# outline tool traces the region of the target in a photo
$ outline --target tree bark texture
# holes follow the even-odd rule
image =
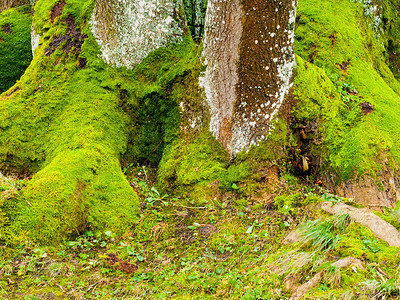
[[[92,20],[92,30],[102,50],[103,57],[107,62],[117,66],[124,66],[131,68],[140,62],[152,51],[158,48],[163,47],[170,43],[177,42],[181,40],[184,33],[184,19],[179,14],[179,10],[182,6],[177,1],[171,0],[136,0],[132,1],[126,0],[114,1],[97,0]]]
[[[26,0],[1,0],[0,3],[0,12],[12,7],[15,7],[28,4],[32,3],[32,1]]]
[[[202,37],[204,33],[205,18],[207,6],[207,0],[183,0],[184,3],[186,19],[192,35],[194,39],[198,39]]]
[[[297,1],[289,0],[276,1],[252,0],[210,0],[208,4],[205,28],[204,47],[203,55],[207,67],[204,77],[199,80],[205,89],[207,99],[211,112],[210,129],[216,137],[230,152],[233,157],[239,152],[267,138],[268,134],[273,128],[273,121],[292,85],[295,60],[293,48],[294,36],[294,29]]]

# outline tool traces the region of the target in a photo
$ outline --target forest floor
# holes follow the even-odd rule
[[[5,245],[1,247],[0,274],[0,296],[4,299],[239,299],[398,299],[400,292],[400,250],[377,238],[369,229],[354,222],[347,212],[332,216],[321,210],[321,202],[361,207],[350,199],[342,199],[317,186],[311,187],[288,186],[292,193],[259,203],[249,203],[233,193],[230,197],[205,203],[201,206],[191,207],[182,205],[179,198],[160,194],[154,186],[155,170],[137,167],[123,169],[131,184],[140,196],[141,202],[140,220],[124,236],[117,236],[111,231],[93,232],[89,229],[72,240],[55,247],[42,247],[29,242],[13,247]],[[18,189],[24,183],[2,177],[2,197],[18,194]],[[399,229],[399,211],[395,209],[376,214]]]

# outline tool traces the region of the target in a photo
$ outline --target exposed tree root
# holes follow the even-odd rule
[[[325,202],[321,204],[321,208],[325,211],[331,214],[338,214],[344,212],[348,213],[351,219],[360,224],[369,228],[373,232],[376,237],[381,239],[387,242],[391,246],[400,247],[400,232],[393,226],[380,218],[369,210],[365,208],[355,208],[342,203],[333,204],[332,202]]]

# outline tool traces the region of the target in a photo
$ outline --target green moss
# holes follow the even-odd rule
[[[189,34],[180,43],[156,50],[132,70],[109,67],[100,58],[99,47],[90,31],[88,21],[95,1],[67,1],[60,16],[51,21],[50,11],[59,1],[39,1],[35,6],[35,30],[43,35],[34,60],[19,83],[20,90],[0,103],[0,120],[2,125],[0,139],[0,167],[9,172],[34,173],[32,180],[28,182],[18,206],[18,215],[12,225],[14,232],[21,232],[44,243],[56,243],[89,227],[95,230],[108,228],[114,232],[122,232],[135,222],[138,210],[138,198],[121,171],[118,159],[157,165],[165,147],[172,144],[180,135],[179,128],[181,124],[179,105],[183,100],[193,104],[200,95],[197,79],[202,68],[198,55],[198,50]],[[80,52],[77,47],[66,54],[62,47],[70,41],[65,41],[50,56],[42,55],[50,46],[54,35],[63,36],[67,35],[65,18],[74,16],[76,29],[87,35]],[[189,94],[185,90],[190,83],[194,92]],[[192,181],[185,175],[184,184]]]
[[[400,78],[400,55],[399,51],[400,45],[400,21],[398,17],[398,6],[396,6],[396,1],[386,0],[382,2],[382,19],[384,23],[384,31],[385,39],[384,37],[385,47],[387,50],[386,57],[386,61],[392,72],[398,81]]]
[[[15,84],[15,83],[22,75],[32,60],[31,41],[31,25],[32,23],[31,6],[25,6],[20,8],[8,9],[0,14],[0,75],[0,94],[6,91]]]
[[[386,156],[399,162],[400,155],[398,142],[400,133],[396,125],[399,121],[398,117],[400,112],[399,99],[399,85],[385,62],[385,50],[382,46],[380,38],[374,32],[373,19],[365,16],[362,4],[354,3],[347,1],[320,1],[317,5],[312,1],[301,1],[299,5],[295,47],[297,54],[309,62],[304,65],[299,58],[299,65],[296,92],[300,100],[300,105],[297,111],[300,117],[307,117],[318,116],[325,135],[326,144],[329,151],[328,161],[331,167],[344,179],[367,173],[374,175],[380,170],[379,157]],[[365,101],[375,106],[372,114],[363,117],[358,104]],[[330,99],[331,103],[326,101],[321,97],[311,92],[312,98],[306,95],[307,90],[314,90]],[[338,97],[323,71],[328,75],[340,93]],[[343,86],[342,82],[352,86],[352,90],[342,94]],[[305,78],[313,75],[307,88],[303,83]],[[318,71],[313,67],[309,70],[310,62],[322,69]],[[320,113],[315,114],[315,104],[321,107]],[[331,111],[325,109],[328,103],[331,107]],[[351,94],[355,94],[359,97],[354,98]]]
[[[42,53],[52,39],[43,38],[37,52],[37,56],[22,78],[19,84],[21,90],[2,100],[0,105],[1,135],[0,163],[4,169],[33,172],[38,171],[23,191],[21,200],[18,205],[18,213],[11,225],[15,233],[26,232],[27,235],[44,243],[56,243],[91,226],[96,229],[109,227],[116,232],[128,227],[135,221],[138,208],[138,198],[121,172],[118,159],[126,149],[127,139],[126,128],[129,118],[122,113],[115,92],[102,88],[101,82],[110,78],[111,74],[104,72],[98,76],[94,68],[79,69],[77,62],[78,53],[72,52],[68,55],[59,48],[52,56],[46,57]],[[97,60],[98,50],[93,38],[87,40],[88,44],[81,56],[105,71],[106,66]],[[52,27],[61,32],[66,25],[58,20]],[[37,6],[39,16],[41,6],[50,2],[40,1]]]
[[[290,210],[296,207],[299,207],[307,205],[309,203],[305,203],[303,195],[299,193],[291,195],[281,195],[277,197],[275,197],[274,202],[274,204],[278,211],[282,211],[282,212],[287,214]]]
[[[182,189],[182,191],[196,184],[203,182],[210,183],[221,178],[227,173],[226,166],[229,159],[229,154],[213,136],[208,132],[203,132],[191,142],[184,139],[181,139],[172,144],[165,150],[163,158],[158,171],[158,177],[161,184],[168,187]]]
[[[156,165],[160,162],[164,148],[180,137],[180,126],[188,121],[181,119],[179,106],[181,102],[190,103],[198,101],[199,88],[197,80],[201,67],[198,57],[198,51],[190,35],[186,35],[181,43],[172,45],[167,48],[161,48],[151,53],[132,71],[125,74],[121,77],[122,81],[117,84],[121,107],[130,114],[131,122],[129,126],[133,128],[130,132],[128,144],[128,151],[124,157],[128,160]]]
[[[334,252],[343,257],[351,256],[357,258],[361,258],[369,262],[385,262],[385,268],[391,274],[394,270],[393,266],[397,263],[398,248],[394,247],[390,247],[386,242],[375,237],[375,235],[371,232],[369,228],[361,226],[356,223],[352,223],[349,227],[345,235],[341,239]]]

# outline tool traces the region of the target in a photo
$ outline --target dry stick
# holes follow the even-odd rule
[[[94,290],[97,286],[98,285],[105,280],[101,279],[100,281],[93,283],[95,284],[90,285],[88,289],[87,288],[86,293],[89,292],[92,288],[94,292]]]
[[[185,206],[178,202],[179,205],[172,203],[174,206],[177,206],[189,209],[205,209],[208,207],[193,207]]]
[[[382,275],[388,279],[390,279],[390,276],[378,267],[376,267],[376,270]]]
[[[60,289],[64,294],[65,292],[65,291],[62,286],[56,283],[55,285],[60,288]]]
[[[157,146],[149,155],[145,161],[142,165],[146,165],[145,164],[153,153],[155,152],[162,143],[164,140],[164,136],[161,141]]]

